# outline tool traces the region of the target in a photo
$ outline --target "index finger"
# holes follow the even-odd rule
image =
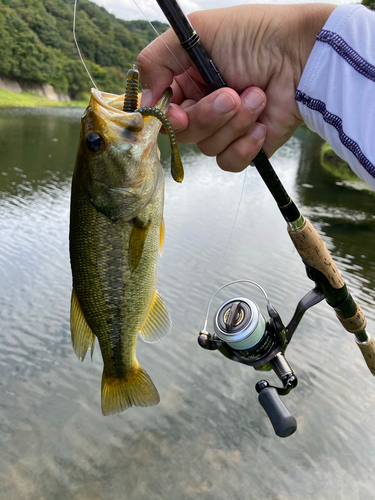
[[[166,88],[172,85],[175,76],[180,75],[189,69],[192,64],[186,52],[181,46],[179,40],[171,28],[152,42],[144,49],[139,54],[137,60],[141,83],[144,90],[152,90],[152,96],[148,105],[155,104],[161,97]]]

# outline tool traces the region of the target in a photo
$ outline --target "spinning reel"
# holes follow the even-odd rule
[[[279,314],[270,302],[266,293],[260,285],[251,280],[238,280],[227,283],[216,291],[209,304],[204,329],[199,333],[198,342],[201,347],[208,350],[219,350],[227,359],[251,366],[258,370],[268,371],[273,370],[281,381],[282,387],[271,386],[266,380],[258,381],[255,388],[259,395],[258,400],[266,412],[272,424],[276,434],[280,437],[287,437],[293,434],[297,428],[297,421],[290,413],[279,397],[286,395],[297,386],[298,380],[291,367],[285,357],[285,351],[304,313],[311,307],[326,297],[318,285],[300,300],[293,317],[288,325],[284,326]],[[220,306],[214,317],[214,333],[210,333],[206,330],[209,312],[214,298],[222,289],[237,283],[249,283],[259,288],[265,297],[267,303],[268,321],[261,313],[257,304],[251,299],[244,297],[237,297],[229,299]]]

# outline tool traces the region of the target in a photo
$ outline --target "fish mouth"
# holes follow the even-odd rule
[[[124,96],[102,92],[95,88],[91,88],[91,100],[90,105],[94,112],[106,121],[109,121],[124,128],[130,129],[135,132],[139,132],[143,130],[144,126],[144,121],[142,116],[138,113],[128,113],[123,111],[122,108]]]
[[[156,118],[150,117],[144,118],[140,113],[132,112],[131,113],[123,111],[123,109],[125,94],[121,95],[114,94],[100,91],[95,88],[91,88],[91,104],[94,110],[100,114],[104,118],[121,126],[136,132],[142,131],[144,127],[155,129],[157,134],[159,131],[161,126],[160,122]],[[172,96],[172,91],[169,87],[163,94],[161,98],[155,106],[159,110],[164,114],[167,112]],[[140,102],[141,94],[138,95],[138,106]]]

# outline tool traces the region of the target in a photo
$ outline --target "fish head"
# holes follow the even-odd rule
[[[73,182],[77,182],[86,192],[91,203],[101,212],[113,219],[131,220],[148,204],[164,176],[159,159],[160,155],[157,145],[157,139],[161,126],[160,121],[153,117],[144,117],[138,112],[123,112],[124,95],[120,96],[92,89],[90,103],[81,119],[81,133],[76,166]],[[155,107],[166,113],[172,96],[172,91],[168,89]]]

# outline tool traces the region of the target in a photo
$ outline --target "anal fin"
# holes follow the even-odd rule
[[[169,331],[172,325],[172,321],[164,303],[158,291],[155,289],[154,295],[145,321],[141,328],[140,334],[145,342],[156,342],[165,336]]]
[[[159,403],[160,399],[158,392],[146,371],[137,363],[136,368],[128,375],[122,378],[115,378],[108,375],[104,368],[102,379],[102,387],[101,402],[103,415],[108,415],[121,412],[132,406],[146,407],[155,405]]]
[[[93,354],[95,342],[95,336],[88,324],[81,308],[74,288],[73,287],[71,301],[71,312],[70,321],[72,342],[74,351],[78,358],[83,361],[89,348],[91,351],[91,359]]]

